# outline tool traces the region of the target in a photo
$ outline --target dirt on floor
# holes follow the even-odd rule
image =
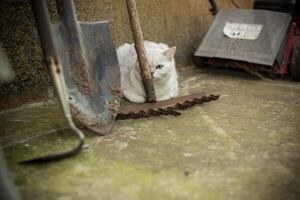
[[[300,83],[287,80],[260,80],[241,71],[218,69],[200,69],[190,67],[181,70],[179,74],[181,95],[197,92],[204,92],[208,94],[218,94],[222,97],[217,101],[197,106],[182,112],[181,117],[165,116],[134,120],[117,121],[112,134],[101,137],[88,133],[85,148],[80,155],[63,161],[37,166],[22,166],[17,164],[18,161],[69,147],[76,144],[76,139],[68,130],[60,108],[56,102],[45,102],[26,105],[19,108],[0,112],[0,141],[16,184],[24,199],[33,200],[47,200],[112,199],[116,200],[127,199],[135,200],[140,199],[193,199],[198,200],[223,199],[252,199],[277,200],[286,199],[300,199]]]

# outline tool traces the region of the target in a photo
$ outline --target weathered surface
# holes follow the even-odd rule
[[[284,13],[261,10],[243,9],[232,9],[234,10],[220,11],[202,41],[201,44],[195,53],[195,56],[214,58],[218,58],[242,61],[263,65],[272,66],[276,60],[280,66],[283,61],[283,53],[279,54],[285,49],[282,46],[288,36],[289,29],[292,18],[290,14]],[[224,27],[227,22],[242,24],[253,24],[262,25],[263,27],[256,40],[247,40],[243,39],[239,40],[229,38],[228,36],[224,35],[223,31]]]
[[[162,101],[151,103],[138,103],[140,104],[133,103],[129,105],[123,106],[120,109],[116,118],[117,120],[132,119],[146,118],[148,117],[164,115],[171,115],[178,116],[182,114],[177,111],[187,109],[197,105],[213,101],[216,101],[219,97],[219,95],[208,95],[201,93],[197,93],[195,94],[185,95]]]
[[[17,104],[27,101],[47,98],[47,87],[50,83],[46,68],[42,62],[42,53],[39,44],[38,37],[32,13],[30,7],[29,1],[7,0],[0,3],[0,24],[1,28],[0,41],[2,45],[7,51],[7,55],[11,60],[13,68],[16,70],[16,78],[11,84],[0,84],[0,110],[8,106],[2,101],[11,101],[8,95],[15,95],[26,94],[18,99]],[[150,0],[137,0],[137,3],[141,24],[145,39],[160,42],[164,42],[172,46],[177,46],[177,53],[176,58],[179,62],[190,63],[190,56],[195,52],[203,33],[207,30],[212,18],[208,10],[210,6],[207,0]],[[74,0],[76,7],[79,20],[84,21],[109,20],[111,24],[112,34],[116,47],[126,42],[132,42],[132,36],[126,10],[125,0]],[[217,0],[221,8],[233,8],[232,4],[227,0]],[[244,8],[249,8],[252,2],[249,0],[235,0]],[[51,12],[55,11],[53,1],[51,1]]]
[[[5,152],[17,185],[24,198],[30,200],[57,199],[61,200],[70,199],[74,200],[85,199],[150,199],[193,199],[197,200],[222,199],[236,200],[241,199],[265,200],[300,199],[300,83],[288,81],[261,81],[249,76],[245,73],[231,70],[202,70],[187,68],[179,74],[181,81],[180,87],[182,95],[198,92],[221,94],[221,98],[215,102],[194,107],[186,111],[179,117],[167,116],[135,120],[118,121],[112,135],[101,137],[89,134],[87,138],[88,145],[80,155],[64,161],[42,166],[17,166],[16,161],[71,146],[77,141],[68,131],[62,129],[56,134],[51,133],[52,129],[64,126],[64,121],[60,111],[55,103],[33,105],[0,113],[0,133],[1,143],[6,145]],[[10,147],[17,139],[41,134],[49,134],[39,139]]]

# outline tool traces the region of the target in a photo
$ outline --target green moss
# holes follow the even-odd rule
[[[1,144],[13,145],[4,149],[10,167],[14,175],[16,183],[24,199],[134,199],[213,199],[298,199],[299,195],[300,144],[299,136],[300,126],[298,122],[300,118],[298,104],[300,85],[294,82],[282,81],[267,82],[255,80],[241,72],[233,72],[229,74],[224,70],[198,70],[194,68],[180,70],[181,94],[201,91],[222,95],[218,101],[205,104],[183,111],[180,117],[166,116],[135,120],[118,121],[111,135],[101,137],[88,133],[85,148],[78,156],[50,164],[34,166],[22,166],[15,164],[21,160],[68,148],[76,144],[76,138],[67,130],[62,130],[56,133],[44,134],[49,130],[65,126],[65,121],[57,103],[41,103],[6,111],[0,113],[0,132]],[[16,145],[18,141],[39,135],[44,133],[42,137]]]

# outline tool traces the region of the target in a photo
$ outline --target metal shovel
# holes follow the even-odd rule
[[[22,164],[42,163],[59,160],[78,154],[81,150],[84,143],[84,135],[76,126],[73,122],[74,118],[79,121],[85,126],[96,133],[103,134],[109,133],[112,127],[112,123],[115,117],[119,107],[119,89],[120,84],[118,63],[115,50],[110,35],[107,22],[78,23],[76,17],[74,7],[72,0],[59,0],[57,3],[61,21],[57,24],[53,25],[51,22],[45,0],[31,0],[33,12],[35,17],[45,59],[48,68],[61,106],[70,128],[79,137],[79,142],[76,147],[63,151],[18,162]]]
[[[111,131],[113,122],[119,107],[119,99],[120,77],[119,67],[116,52],[112,40],[109,28],[109,24],[107,21],[83,22],[78,22],[74,8],[74,4],[72,0],[57,0],[57,5],[60,21],[55,24],[50,24],[50,28],[53,34],[52,35],[58,58],[62,65],[65,83],[67,87],[67,96],[71,109],[72,117],[90,130],[103,135],[107,134]],[[44,42],[47,44],[47,37]],[[41,26],[47,26],[46,24]]]

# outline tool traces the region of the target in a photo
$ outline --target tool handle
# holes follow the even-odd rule
[[[39,36],[41,43],[42,48],[48,67],[49,65],[50,59],[54,59],[54,60],[57,65],[58,61],[57,52],[54,44],[53,35],[51,28],[51,23],[46,2],[47,1],[41,0],[31,0],[32,10],[33,8],[33,13],[35,18]]]
[[[126,0],[127,9],[131,26],[133,36],[139,64],[141,71],[142,78],[144,89],[146,94],[146,98],[147,102],[155,102],[156,100],[155,89],[154,91],[153,81],[150,69],[146,55],[144,44],[144,42],[141,28],[139,20],[138,13],[135,0]]]

